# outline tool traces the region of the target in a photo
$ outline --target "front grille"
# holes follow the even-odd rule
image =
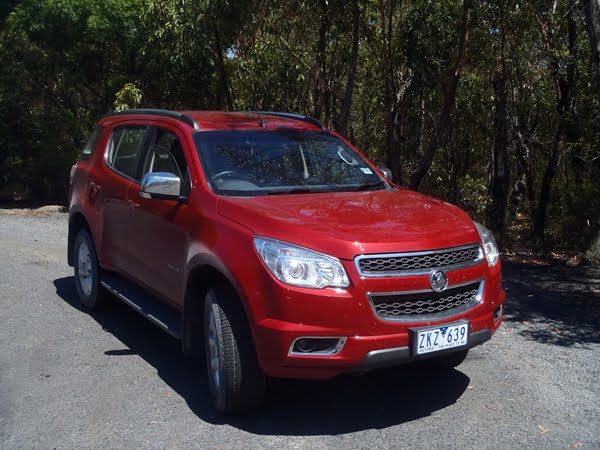
[[[370,255],[362,255],[356,258],[357,267],[360,274],[364,276],[389,276],[407,274],[428,273],[434,269],[448,269],[472,266],[479,263],[483,260],[483,252],[479,244],[474,244],[467,246],[422,252]]]
[[[448,317],[469,310],[480,302],[483,289],[483,280],[470,284],[448,289],[442,292],[435,292],[431,291],[414,293],[370,294],[370,300],[377,315],[384,320],[417,321],[431,320]]]

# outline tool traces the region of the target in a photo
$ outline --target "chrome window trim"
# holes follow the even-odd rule
[[[346,336],[301,336],[294,339],[289,348],[288,356],[313,357],[322,356],[332,356],[336,355],[340,353],[344,347],[347,341],[348,337]],[[332,350],[315,352],[310,352],[306,353],[302,352],[294,352],[293,348],[296,342],[301,339],[339,339],[338,344]]]
[[[444,311],[432,314],[420,314],[401,316],[392,316],[382,315],[378,313],[372,298],[372,296],[395,296],[425,293],[437,293],[431,289],[414,290],[408,291],[386,292],[368,292],[367,296],[373,312],[378,319],[385,322],[393,322],[412,323],[431,322],[444,320],[471,310],[483,303],[483,297],[485,286],[485,279],[481,278],[461,283],[455,284],[441,292],[453,291],[453,289],[479,283],[477,294],[474,301],[471,301],[463,305]]]
[[[404,276],[427,275],[436,270],[442,270],[445,272],[471,267],[479,264],[485,261],[485,256],[480,242],[461,246],[442,249],[424,251],[393,253],[365,254],[358,255],[354,259],[354,263],[358,273],[361,277],[368,278],[384,278]],[[398,258],[410,256],[420,256],[440,254],[469,249],[478,248],[479,252],[476,260],[445,266],[438,266],[425,269],[412,269],[396,271],[378,272],[363,272],[360,267],[360,261],[364,259],[381,258]]]

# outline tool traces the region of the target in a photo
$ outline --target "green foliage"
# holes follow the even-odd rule
[[[114,109],[118,111],[129,109],[137,108],[141,104],[143,95],[141,90],[139,88],[135,83],[127,83],[115,94]]]
[[[94,122],[109,110],[133,108],[279,110],[317,115],[334,128],[341,112],[350,64],[353,35],[352,2],[342,0],[278,2],[262,0],[12,0],[0,7],[0,170],[0,197],[26,197],[38,202],[65,201],[69,169]],[[600,100],[595,90],[595,76],[589,65],[592,56],[583,20],[577,20],[578,55],[571,55],[567,20],[570,2],[558,2],[556,12],[548,2],[501,0],[474,2],[465,63],[462,70],[454,111],[422,190],[462,206],[475,218],[483,221],[490,198],[491,151],[494,146],[495,75],[506,77],[510,179],[511,192],[517,175],[516,133],[521,133],[529,151],[528,160],[533,192],[515,205],[518,212],[530,222],[561,123],[567,127],[560,148],[560,162],[551,188],[548,212],[549,236],[556,242],[584,246],[600,210],[600,120]],[[432,135],[443,104],[461,30],[463,2],[458,0],[377,0],[359,3],[360,15],[358,64],[348,135],[359,148],[378,163],[385,164],[397,157],[402,181],[406,181],[418,163]],[[576,107],[567,114],[558,114],[557,80],[567,79],[571,67],[577,67]]]
[[[92,125],[100,115],[111,109],[116,93],[128,80],[137,79],[144,66],[141,49],[146,40],[138,24],[144,3],[136,0],[24,0],[8,17],[0,37],[0,79],[0,114],[7,129],[0,137],[0,177],[6,184],[2,194],[30,197],[36,201],[63,201],[67,190],[69,168]]]

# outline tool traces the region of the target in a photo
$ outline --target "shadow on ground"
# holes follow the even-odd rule
[[[586,347],[590,344],[600,343],[600,269],[589,267],[568,268],[563,266],[540,266],[506,262],[503,266],[504,278],[503,284],[507,294],[505,321],[516,323],[518,333],[527,338],[545,343],[569,347]]]
[[[91,317],[123,343],[126,348],[107,349],[101,357],[118,357],[126,355],[137,354],[154,367],[161,378],[188,403],[191,410],[202,420],[216,424],[225,423],[255,434],[280,435],[333,435],[370,429],[380,429],[421,418],[454,404],[469,385],[469,378],[458,370],[453,370],[443,375],[443,382],[422,372],[400,368],[380,371],[358,376],[344,376],[328,381],[270,380],[266,405],[260,410],[248,416],[226,417],[217,414],[209,405],[207,384],[202,370],[186,364],[180,351],[180,344],[122,303],[116,301],[105,311],[91,313]],[[54,280],[57,293],[62,299],[74,308],[81,310],[74,286],[73,276]]]

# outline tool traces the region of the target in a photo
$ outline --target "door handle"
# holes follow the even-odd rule
[[[90,184],[89,193],[89,198],[92,203],[96,201],[96,197],[101,188],[100,185],[96,184],[95,182],[91,182]]]
[[[128,206],[130,209],[134,209],[139,207],[140,206],[139,204],[132,201],[133,200],[128,200]]]

